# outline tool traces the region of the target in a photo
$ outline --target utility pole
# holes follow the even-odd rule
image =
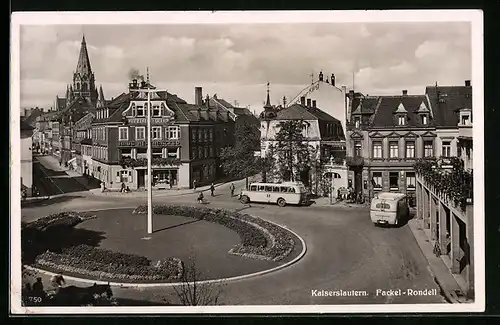
[[[153,214],[152,203],[152,173],[151,160],[152,156],[151,139],[151,93],[158,92],[156,88],[150,86],[148,77],[147,81],[146,88],[138,89],[133,89],[130,91],[135,91],[143,93],[147,93],[147,157],[147,177],[148,181],[147,188],[147,202],[148,206],[147,221],[147,228],[148,234],[153,234],[153,222],[152,218]]]

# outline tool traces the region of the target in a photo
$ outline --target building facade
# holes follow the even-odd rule
[[[293,103],[284,107],[277,107],[270,105],[269,89],[266,104],[260,117],[261,121],[261,158],[277,154],[272,152],[277,143],[276,138],[280,128],[280,123],[291,120],[303,122],[304,126],[302,133],[304,143],[310,148],[314,148],[312,160],[316,162],[304,174],[294,175],[294,179],[301,180],[314,194],[323,195],[322,184],[326,178],[329,189],[333,181],[336,188],[347,187],[348,171],[345,163],[345,137],[341,121],[321,110],[317,105],[316,101],[302,96],[298,103]],[[268,180],[278,182],[284,181],[276,177],[277,173],[272,173],[276,176]]]
[[[458,110],[470,100],[471,87],[468,80],[465,86],[444,87],[432,86],[426,88],[425,95],[410,95],[404,90],[400,96],[365,96],[359,93],[349,92],[350,118],[348,122],[348,139],[347,152],[349,168],[353,171],[351,183],[357,193],[361,193],[365,200],[369,200],[379,191],[407,193],[411,206],[415,205],[416,176],[413,166],[418,158],[429,157],[450,157],[458,155],[458,140],[459,136],[458,121],[459,116]]]
[[[201,101],[201,88],[197,87],[196,92],[198,105],[188,104],[185,100],[165,91],[154,92],[151,96],[151,112],[153,188],[188,188],[213,182],[217,179],[217,158],[222,148],[233,143],[234,131],[234,122],[229,116],[228,112],[210,106],[208,101]],[[131,80],[128,93],[124,93],[98,109],[92,123],[92,159],[91,174],[105,183],[108,188],[119,188],[123,183],[131,189],[145,188],[147,183],[147,95],[133,91],[141,88],[154,87],[145,81]]]
[[[21,139],[21,189],[26,191],[27,196],[32,196],[33,180],[33,168],[32,145],[33,145],[32,141],[33,127],[23,121],[22,120],[20,125]]]

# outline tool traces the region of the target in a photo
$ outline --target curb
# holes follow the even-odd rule
[[[460,303],[451,293],[444,289],[442,282],[433,270],[431,265],[418,239],[417,238],[417,233],[418,229],[414,228],[415,227],[412,222],[408,222],[408,225],[420,249],[428,264],[428,268],[427,269],[429,270],[432,277],[439,287],[441,291],[444,295],[447,302],[449,303],[456,304]]]
[[[227,278],[199,281],[198,284],[207,284],[225,282],[232,282],[255,277],[278,271],[294,264],[304,257],[307,251],[307,246],[303,238],[298,235],[297,233],[285,226],[280,225],[274,222],[254,216],[284,229],[290,232],[298,238],[302,245],[302,250],[299,255],[292,260],[282,265],[269,269],[253,273]],[[182,284],[182,282],[168,283],[137,283],[139,284],[130,283],[110,282],[106,281],[85,279],[71,276],[65,276],[65,279],[77,282],[91,284],[97,283],[98,284],[108,284],[111,286],[125,288],[140,288],[163,287],[174,287]],[[56,273],[33,267],[25,265],[26,269],[36,271],[46,275],[52,276],[56,274]],[[110,210],[109,208],[104,210]]]

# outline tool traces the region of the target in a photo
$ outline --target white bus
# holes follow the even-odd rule
[[[252,183],[248,190],[242,191],[240,201],[243,203],[255,202],[260,203],[273,203],[278,204],[281,208],[288,204],[294,204],[298,205],[308,203],[308,198],[307,191],[302,182],[284,182],[282,183]]]
[[[407,201],[407,195],[400,193],[389,193],[385,192],[383,193],[379,193],[377,197],[373,198],[371,202],[370,215],[372,222],[376,225],[380,224],[397,225],[405,218],[409,218],[409,209]]]

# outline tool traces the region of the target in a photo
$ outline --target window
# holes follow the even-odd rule
[[[179,139],[179,128],[176,126],[169,126],[168,129],[168,138],[171,139]]]
[[[119,139],[120,141],[124,141],[128,140],[128,127],[120,127],[119,130]]]
[[[145,112],[144,109],[142,105],[137,105],[137,115],[138,117],[143,116],[145,116]]]
[[[413,141],[406,141],[406,158],[415,158],[415,142]]]
[[[355,144],[354,151],[355,151],[354,153],[356,157],[358,157],[362,156],[362,152],[361,152],[362,150],[361,143],[360,141],[356,141]]]
[[[406,120],[404,116],[399,116],[398,119],[398,125],[402,126],[405,125]]]
[[[208,153],[209,153],[208,151],[208,147],[205,146],[204,149],[204,157],[207,158],[209,157]]]
[[[196,148],[192,148],[192,152],[191,153],[192,159],[197,159],[197,152]]]
[[[161,116],[160,112],[160,108],[159,105],[153,105],[153,112],[152,116]]]
[[[361,118],[357,117],[355,119],[355,128],[359,128],[360,126],[360,119]]]
[[[273,192],[280,192],[280,187],[278,186],[273,186]]]
[[[422,123],[423,125],[427,125],[428,121],[428,119],[427,115],[422,115]]]
[[[167,151],[167,157],[170,158],[178,158],[178,156],[177,152],[178,152],[177,148],[168,148]]]
[[[153,140],[157,140],[161,139],[162,130],[161,126],[153,126],[151,129],[151,139]]]
[[[382,143],[378,141],[373,143],[373,158],[382,158]]]
[[[397,189],[399,188],[398,179],[398,172],[390,172],[389,175],[389,179],[390,189],[392,190]]]
[[[200,159],[204,158],[203,153],[203,147],[198,147],[198,156]]]
[[[203,140],[202,129],[198,129],[198,136],[197,134],[198,141],[202,142],[201,141]]]
[[[377,190],[382,189],[382,173],[380,172],[373,172],[372,177],[372,182],[373,188]]]
[[[141,126],[143,127],[137,127],[135,128],[136,134],[136,140],[145,140],[145,127]]]
[[[280,192],[285,193],[288,191],[288,187],[282,186],[280,188]]]
[[[131,149],[121,149],[121,157],[131,157]]]
[[[443,141],[442,144],[442,156],[445,157],[450,157],[451,155],[451,142],[449,141]]]
[[[197,142],[197,133],[196,129],[192,129],[191,136],[192,136],[192,140],[193,142]]]
[[[397,141],[391,141],[389,145],[390,151],[390,158],[398,158],[399,155],[398,154],[399,146]]]
[[[257,185],[251,185],[250,187],[250,191],[257,191]]]
[[[461,118],[461,124],[464,125],[468,125],[469,123],[469,116],[467,115],[463,115]]]
[[[433,155],[433,142],[431,141],[424,141],[424,157],[432,157]]]
[[[415,173],[416,172],[407,172],[406,175],[406,184],[408,189],[415,189],[416,180]]]
[[[134,116],[135,118],[136,114],[136,107],[134,103],[132,103],[131,106],[132,116]]]
[[[295,193],[295,188],[291,187],[289,187],[288,190],[289,193]]]
[[[213,155],[213,152],[212,147],[210,144],[208,147],[208,156],[210,159]]]
[[[130,170],[122,170],[117,172],[117,177],[119,182],[122,183],[127,183],[132,182],[132,171]]]
[[[211,128],[209,131],[209,140],[212,141],[213,139],[213,131]]]
[[[258,191],[263,192],[265,191],[265,187],[263,185],[259,185],[258,187]]]

